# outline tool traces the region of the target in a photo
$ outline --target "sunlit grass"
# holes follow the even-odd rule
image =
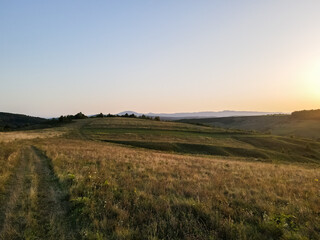
[[[142,238],[147,239],[175,238],[194,239],[220,238],[231,239],[245,239],[246,235],[256,239],[285,238],[319,238],[318,230],[320,219],[319,182],[314,180],[319,178],[320,170],[307,168],[299,166],[248,162],[185,156],[132,149],[108,144],[81,141],[51,140],[40,146],[52,160],[59,177],[70,190],[70,198],[74,206],[74,213],[81,229],[82,234],[93,238],[100,236],[118,239]]]
[[[5,224],[0,236],[24,236],[28,238],[40,238],[57,236],[61,239],[319,239],[320,219],[319,182],[320,176],[319,161],[311,154],[317,154],[319,144],[315,141],[230,130],[226,130],[186,124],[124,119],[118,122],[116,118],[111,120],[107,119],[93,119],[81,120],[65,126],[63,130],[50,129],[54,134],[41,138],[30,138],[13,141],[9,135],[9,140],[0,144],[0,162],[3,166],[0,170],[0,199],[2,206],[9,206],[8,210],[0,208],[0,222]],[[135,134],[135,139],[120,144],[128,133]],[[251,153],[265,154],[269,158],[252,157]],[[216,156],[221,150],[231,152],[223,157]],[[110,132],[116,143],[101,141],[110,138]],[[285,158],[279,161],[280,156]]]
[[[10,142],[18,140],[28,140],[38,138],[47,138],[60,136],[65,133],[63,132],[65,131],[54,129],[55,130],[49,129],[43,129],[41,130],[19,131],[5,132],[0,132],[0,142]]]
[[[5,190],[6,185],[10,178],[13,174],[14,170],[16,167],[18,163],[19,149],[17,145],[10,143],[0,143],[0,195],[1,193],[2,195]]]

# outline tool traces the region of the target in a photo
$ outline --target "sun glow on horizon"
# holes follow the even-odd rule
[[[315,100],[320,101],[320,65],[320,61],[319,59],[306,73],[303,82],[303,84],[306,84],[308,96],[310,93],[310,97]],[[320,104],[320,102],[319,101],[319,106]]]

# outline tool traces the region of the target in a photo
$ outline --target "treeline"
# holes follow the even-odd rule
[[[110,114],[104,115],[101,113],[99,114],[91,117],[118,117],[131,118],[135,118],[146,119],[151,120],[160,121],[160,117],[158,116],[152,117],[144,115],[144,114],[140,116],[138,116],[134,114],[129,114],[127,113],[123,115],[115,115],[108,113]]]
[[[80,112],[74,115],[67,115],[63,116],[63,115],[58,118],[45,119],[43,118],[33,117],[25,115],[19,114],[4,113],[0,112],[0,131],[28,130],[53,127],[62,125],[63,124],[72,122],[72,120],[80,119],[93,118],[104,118],[113,117],[136,118],[160,121],[160,117],[151,117],[144,115],[138,116],[133,114],[117,115],[110,114],[105,115],[102,113],[91,116],[87,116]]]
[[[158,116],[154,117],[150,117],[145,115],[138,116],[134,114],[129,114],[127,113],[123,115],[115,115],[108,113],[110,114],[105,115],[102,113],[97,114],[92,116],[87,116],[85,115],[81,112],[80,112],[75,115],[71,115],[61,116],[57,119],[54,120],[58,120],[60,122],[67,123],[65,122],[70,122],[75,119],[79,119],[94,118],[108,118],[113,117],[132,118],[137,118],[151,120],[160,121],[160,117]]]
[[[52,119],[54,120],[58,120],[60,122],[70,122],[75,119],[84,119],[89,118],[81,112],[80,112],[74,115],[68,115],[64,116],[62,115],[57,119]]]
[[[296,111],[291,114],[292,117],[296,119],[309,120],[320,120],[320,109],[316,109],[318,110],[308,110]]]

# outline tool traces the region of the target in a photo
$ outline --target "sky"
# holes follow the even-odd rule
[[[160,113],[235,110],[290,112],[295,110],[320,108],[320,0],[267,0],[263,1],[201,0],[101,0],[92,1],[74,0],[36,1],[0,0],[0,112],[24,113],[29,115],[49,117],[76,113],[81,111],[86,114],[105,113],[116,113],[127,110],[147,113],[151,112]]]

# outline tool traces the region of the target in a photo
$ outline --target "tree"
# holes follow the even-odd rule
[[[73,118],[76,119],[84,119],[88,117],[86,116],[81,112],[80,112],[76,114],[76,116],[75,114]]]

